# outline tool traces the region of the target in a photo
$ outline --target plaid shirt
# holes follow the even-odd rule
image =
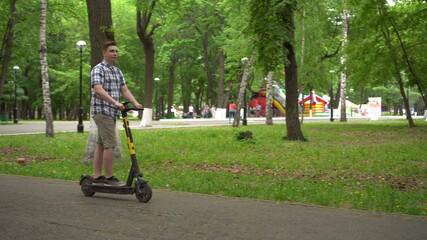
[[[125,82],[124,77],[120,69],[114,66],[110,66],[106,61],[102,61],[92,69],[91,74],[92,97],[91,104],[91,110],[92,116],[96,114],[102,114],[109,115],[113,117],[116,117],[118,113],[116,106],[100,98],[95,92],[93,86],[97,84],[102,85],[104,89],[112,98],[118,102],[120,101],[120,87],[125,86]]]

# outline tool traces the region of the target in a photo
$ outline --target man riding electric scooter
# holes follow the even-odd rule
[[[114,64],[118,56],[118,49],[115,42],[111,41],[104,43],[102,52],[103,56],[103,61],[94,67],[91,72],[91,79],[92,93],[91,108],[92,116],[98,128],[98,134],[97,147],[94,156],[94,185],[119,186],[123,186],[126,184],[118,180],[113,174],[113,166],[114,150],[116,142],[115,136],[116,120],[118,114],[117,110],[124,110],[124,106],[120,101],[120,93],[137,108],[142,108],[142,105],[137,102],[126,86],[123,74]],[[101,174],[103,165],[105,172],[105,176]]]
[[[97,191],[112,192],[108,190],[103,191],[104,187],[124,187],[132,182],[133,179],[128,179],[127,183],[122,182],[113,175],[113,167],[114,149],[116,146],[116,119],[118,114],[118,110],[122,111],[122,116],[127,118],[127,111],[131,108],[127,108],[124,104],[120,103],[120,93],[123,94],[124,98],[131,102],[136,110],[142,110],[142,105],[137,102],[132,94],[127,87],[121,70],[114,65],[118,55],[118,49],[115,42],[111,41],[103,44],[103,61],[94,67],[91,72],[92,99],[91,100],[91,114],[98,128],[98,132],[97,147],[94,154],[94,176],[82,176],[81,184],[83,193],[87,196],[91,196]],[[130,173],[129,177],[142,178],[142,174],[137,173]],[[127,122],[127,128],[126,133],[130,135],[129,125]],[[102,169],[104,165],[105,175],[102,175]],[[139,181],[140,185],[143,183],[148,186],[145,181]],[[132,166],[137,165],[132,158]],[[151,197],[151,188],[150,190],[150,199]],[[92,187],[97,186],[97,188]]]

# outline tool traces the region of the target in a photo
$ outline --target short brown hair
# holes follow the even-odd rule
[[[116,42],[114,41],[108,41],[104,43],[103,46],[103,51],[107,51],[108,47],[113,46],[117,46]]]

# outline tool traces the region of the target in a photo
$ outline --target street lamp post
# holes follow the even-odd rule
[[[11,86],[12,86],[12,83],[15,83],[11,80],[9,83],[10,88],[9,95],[9,119],[12,119],[13,117],[13,113],[12,98],[13,90]]]
[[[333,108],[332,104],[333,100],[333,82],[332,84],[333,77],[333,73],[336,71],[334,70],[330,70],[329,72],[331,73],[331,77],[330,92],[330,105],[329,103],[330,107],[330,121],[332,122],[334,121],[333,112]]]
[[[242,124],[243,126],[247,126],[247,108],[246,93],[246,89],[247,85],[246,85],[244,93],[243,106],[244,110],[243,108],[243,117]],[[242,63],[246,63],[249,59],[247,57],[243,57],[241,60]]]
[[[77,49],[80,53],[80,84],[79,109],[78,123],[77,130],[78,133],[82,133],[84,132],[83,117],[82,97],[82,53],[84,50],[86,46],[86,42],[81,40],[76,43],[76,47]]]
[[[244,109],[243,114],[243,119],[242,124],[243,126],[247,126],[247,107],[246,92],[246,88],[245,90],[244,94],[243,107],[244,107],[243,111]]]
[[[14,76],[15,76],[14,83],[14,103],[13,116],[14,120],[13,120],[16,125],[18,122],[17,111],[18,113],[17,104],[17,76],[16,78],[17,73],[19,70],[20,69],[19,66],[14,66],[13,69],[15,73]]]
[[[350,107],[351,113],[351,118],[353,115],[353,106]],[[352,88],[350,88],[350,95],[353,93],[354,89]],[[351,98],[348,99],[351,101]]]
[[[156,106],[156,120],[159,120],[160,119],[159,114],[159,110],[158,95],[158,83],[160,80],[160,79],[156,77],[154,80],[155,80],[155,84],[156,92],[155,96]]]

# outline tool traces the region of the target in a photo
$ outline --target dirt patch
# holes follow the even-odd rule
[[[21,147],[0,147],[0,151],[4,158],[5,157],[10,156],[12,154],[16,152],[21,152],[25,151],[25,148]]]
[[[337,181],[335,180],[347,181],[351,179],[356,179],[357,183],[362,185],[369,184],[373,182],[388,184],[392,189],[396,189],[400,191],[404,191],[416,188],[420,188],[424,187],[424,182],[422,177],[417,177],[417,176],[408,178],[391,176],[377,176],[359,175],[341,171],[331,170],[331,172],[315,174],[309,174],[294,172],[288,172],[283,169],[271,169],[265,168],[257,169],[255,168],[237,164],[226,166],[218,164],[203,164],[205,165],[197,164],[186,164],[186,168],[191,168],[203,171],[216,172],[226,172],[238,175],[238,174],[245,175],[253,174],[259,177],[265,177],[265,176],[273,178],[290,179],[309,179],[315,181]]]
[[[47,156],[31,155],[27,155],[24,147],[0,147],[0,152],[5,161],[15,163],[17,158],[25,158],[26,165],[27,164],[37,162],[42,162],[46,161],[50,159],[51,158]]]

